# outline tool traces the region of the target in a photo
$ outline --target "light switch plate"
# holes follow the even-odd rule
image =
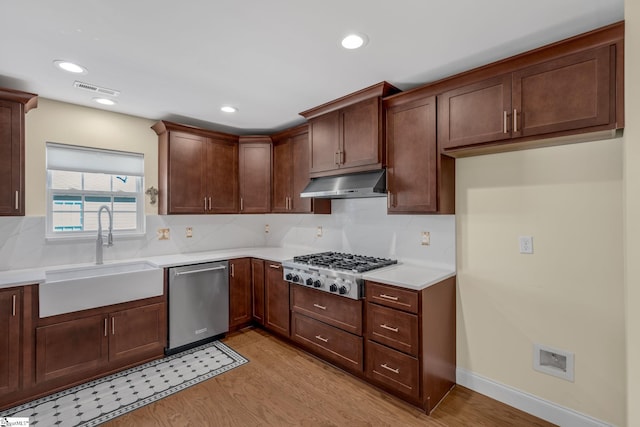
[[[191,227],[186,227],[186,237],[188,238],[192,238],[193,236],[193,228]]]
[[[424,232],[421,232],[421,245],[430,245],[430,232],[426,231],[422,231]]]
[[[323,233],[323,231],[322,226],[318,226],[317,229],[316,236],[318,237],[322,237]]]

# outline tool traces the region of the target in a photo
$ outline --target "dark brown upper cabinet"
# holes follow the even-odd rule
[[[196,128],[160,120],[152,128],[159,136],[158,164],[159,178],[158,211],[159,215],[176,214],[233,213],[239,212],[238,181],[238,140],[237,136]]]
[[[239,139],[239,180],[240,202],[240,213],[269,213],[271,209],[271,187],[272,165],[272,145],[271,138],[267,136],[241,136]]]
[[[25,216],[25,114],[31,109],[37,107],[37,95],[4,88],[0,88],[0,216]]]
[[[446,79],[429,86],[432,92],[438,93],[438,142],[445,153],[455,156],[477,154],[580,141],[575,135],[604,131],[614,131],[624,126],[623,49],[624,24],[620,23],[587,33]],[[539,140],[537,144],[520,144]]]
[[[400,91],[385,81],[310,110],[299,113],[309,120],[310,158],[310,177],[315,177],[370,170],[382,168],[385,164],[384,139],[381,98]]]
[[[272,213],[308,213],[331,214],[331,200],[325,199],[301,198],[300,194],[309,182],[309,137],[307,124],[286,130],[273,136],[273,163],[272,200]]]

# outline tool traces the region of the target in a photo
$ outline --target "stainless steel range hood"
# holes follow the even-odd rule
[[[386,197],[386,178],[385,169],[375,171],[342,175],[313,178],[303,191],[300,197],[327,198],[332,199],[349,198],[382,197]]]

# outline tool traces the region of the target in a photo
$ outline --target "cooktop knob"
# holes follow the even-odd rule
[[[313,284],[313,279],[311,278],[307,278],[306,283],[307,286],[312,286]]]
[[[292,280],[293,276],[291,273],[287,273],[285,277],[285,280],[290,281]]]
[[[345,286],[341,286],[339,289],[339,294],[343,295],[347,293],[348,291],[347,287]]]
[[[322,282],[320,280],[316,280],[313,282],[313,286],[316,288],[320,288],[322,286]]]
[[[296,274],[297,275],[294,275],[292,279],[294,283],[295,281],[296,283],[300,281],[300,277]]]
[[[338,288],[336,284],[335,283],[331,285],[330,286],[329,290],[332,292],[337,292],[338,290]]]

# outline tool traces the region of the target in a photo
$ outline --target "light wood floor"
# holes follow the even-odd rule
[[[115,419],[104,425],[108,427],[129,426],[243,426],[434,426],[552,426],[546,422],[457,385],[430,417],[417,409],[307,354],[259,329],[249,328],[226,337],[223,341],[251,361],[242,366]]]

